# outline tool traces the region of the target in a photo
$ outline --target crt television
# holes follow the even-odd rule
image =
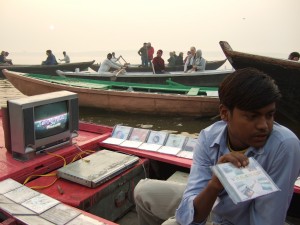
[[[59,91],[12,100],[8,100],[7,104],[9,116],[11,145],[11,151],[14,158],[24,161],[33,158],[36,154],[51,150],[55,150],[63,146],[72,144],[72,138],[76,137],[77,135],[79,120],[78,97],[76,93],[65,91]]]

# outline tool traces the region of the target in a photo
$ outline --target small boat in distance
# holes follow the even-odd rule
[[[282,94],[282,99],[279,103],[278,111],[283,115],[289,119],[294,122],[300,123],[299,114],[300,116],[300,63],[295,61],[264,56],[234,51],[229,44],[225,41],[220,41],[220,45],[229,62],[230,62],[234,69],[240,69],[248,67],[256,68],[264,72],[273,78],[278,86]]]
[[[94,59],[93,61],[82,62],[66,63],[62,63],[55,65],[1,65],[0,63],[0,78],[4,78],[2,71],[4,69],[6,69],[12,71],[26,73],[32,73],[43,74],[54,75],[56,74],[56,70],[69,71],[74,71],[77,69],[82,70],[86,70],[94,63]]]
[[[224,78],[229,74],[233,72],[233,70],[213,70],[203,71],[191,73],[185,73],[182,71],[171,72],[162,74],[154,74],[150,72],[127,72],[124,74],[116,76],[116,74],[109,72],[105,72],[101,73],[84,71],[82,72],[65,72],[58,70],[57,75],[75,78],[82,78],[96,80],[110,81],[129,82],[148,84],[165,84],[167,80],[171,80],[178,83],[185,85],[199,86],[208,87],[218,87]]]
[[[152,72],[152,67],[144,67],[138,64],[129,64],[129,66],[125,69],[129,72]],[[205,70],[215,70],[219,68],[225,63],[227,59],[225,59],[223,60],[207,61]],[[184,67],[183,65],[171,66],[166,65],[166,70],[167,72],[176,71],[184,71]],[[93,70],[97,72],[100,66],[100,64],[93,64],[89,67]]]
[[[119,111],[124,112],[163,115],[193,116],[197,117],[216,116],[218,112],[219,101],[216,87],[211,87],[187,86],[170,81],[168,85],[159,85],[134,83],[116,82],[94,80],[73,78],[68,78],[60,76],[56,76],[36,74],[27,74],[3,70],[4,74],[10,83],[17,89],[24,94],[29,96],[34,95],[63,90],[67,90],[78,94],[79,102],[79,106],[99,108],[109,111]]]

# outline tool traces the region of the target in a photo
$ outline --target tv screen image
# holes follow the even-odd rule
[[[68,112],[67,103],[68,102],[64,101],[63,102],[59,102],[40,106],[34,108],[34,116],[35,118],[34,123],[34,127],[36,139],[46,138],[47,137],[64,132],[65,131],[69,128],[68,123],[68,119],[69,117]]]
[[[66,145],[71,145],[74,137],[78,136],[79,116],[78,95],[75,93],[67,91],[59,91],[38,95],[7,101],[8,111],[10,125],[11,151],[14,158],[23,161],[31,159],[38,153],[42,153],[46,151],[50,151],[56,150]]]

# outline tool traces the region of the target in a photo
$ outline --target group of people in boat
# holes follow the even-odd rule
[[[45,61],[42,61],[42,65],[57,65],[58,63],[55,56],[52,51],[53,50],[47,50],[46,53],[47,57]],[[58,59],[62,62],[63,61],[66,63],[70,63],[70,58],[64,50],[63,52],[64,58],[62,59]]]
[[[169,64],[168,65],[169,67],[179,65],[184,65],[184,73],[192,73],[198,71],[205,71],[206,61],[202,56],[202,52],[199,48],[197,51],[193,45],[189,50],[185,59],[183,59],[183,52],[180,52],[177,57],[175,52],[170,52],[170,57],[168,60]],[[153,73],[157,74],[161,74],[166,73],[166,65],[164,59],[162,58],[163,50],[159,49],[156,53],[156,57],[153,57],[153,53],[154,49],[149,41],[149,43],[144,43],[143,47],[137,52],[141,57],[142,62],[142,66],[148,67],[148,62],[153,69]],[[114,52],[107,54],[107,58],[102,62],[99,68],[98,73],[108,72],[112,69],[115,69],[114,73],[118,74],[122,74],[126,73],[126,68],[129,64],[127,62],[123,65],[118,62],[122,55],[116,58]]]
[[[45,61],[42,61],[42,65],[57,65],[58,63],[54,54],[53,54],[52,50],[47,50],[46,53],[47,57]],[[9,52],[5,51],[1,51],[0,60],[0,64],[2,64],[13,65],[12,60],[7,58],[7,57],[9,54]],[[61,62],[70,63],[70,58],[64,50],[63,52],[63,56],[65,56],[61,59],[59,59]]]

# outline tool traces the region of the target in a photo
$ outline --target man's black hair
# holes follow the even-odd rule
[[[227,107],[231,111],[236,107],[241,110],[249,111],[259,109],[264,107],[274,102],[278,102],[281,98],[281,94],[278,87],[272,78],[263,72],[253,68],[247,68],[243,69],[237,70],[225,78],[220,85],[219,90],[219,95],[220,103]]]
[[[290,60],[291,60],[295,57],[296,57],[300,58],[300,56],[299,52],[294,52],[290,53],[290,54],[288,58]]]

